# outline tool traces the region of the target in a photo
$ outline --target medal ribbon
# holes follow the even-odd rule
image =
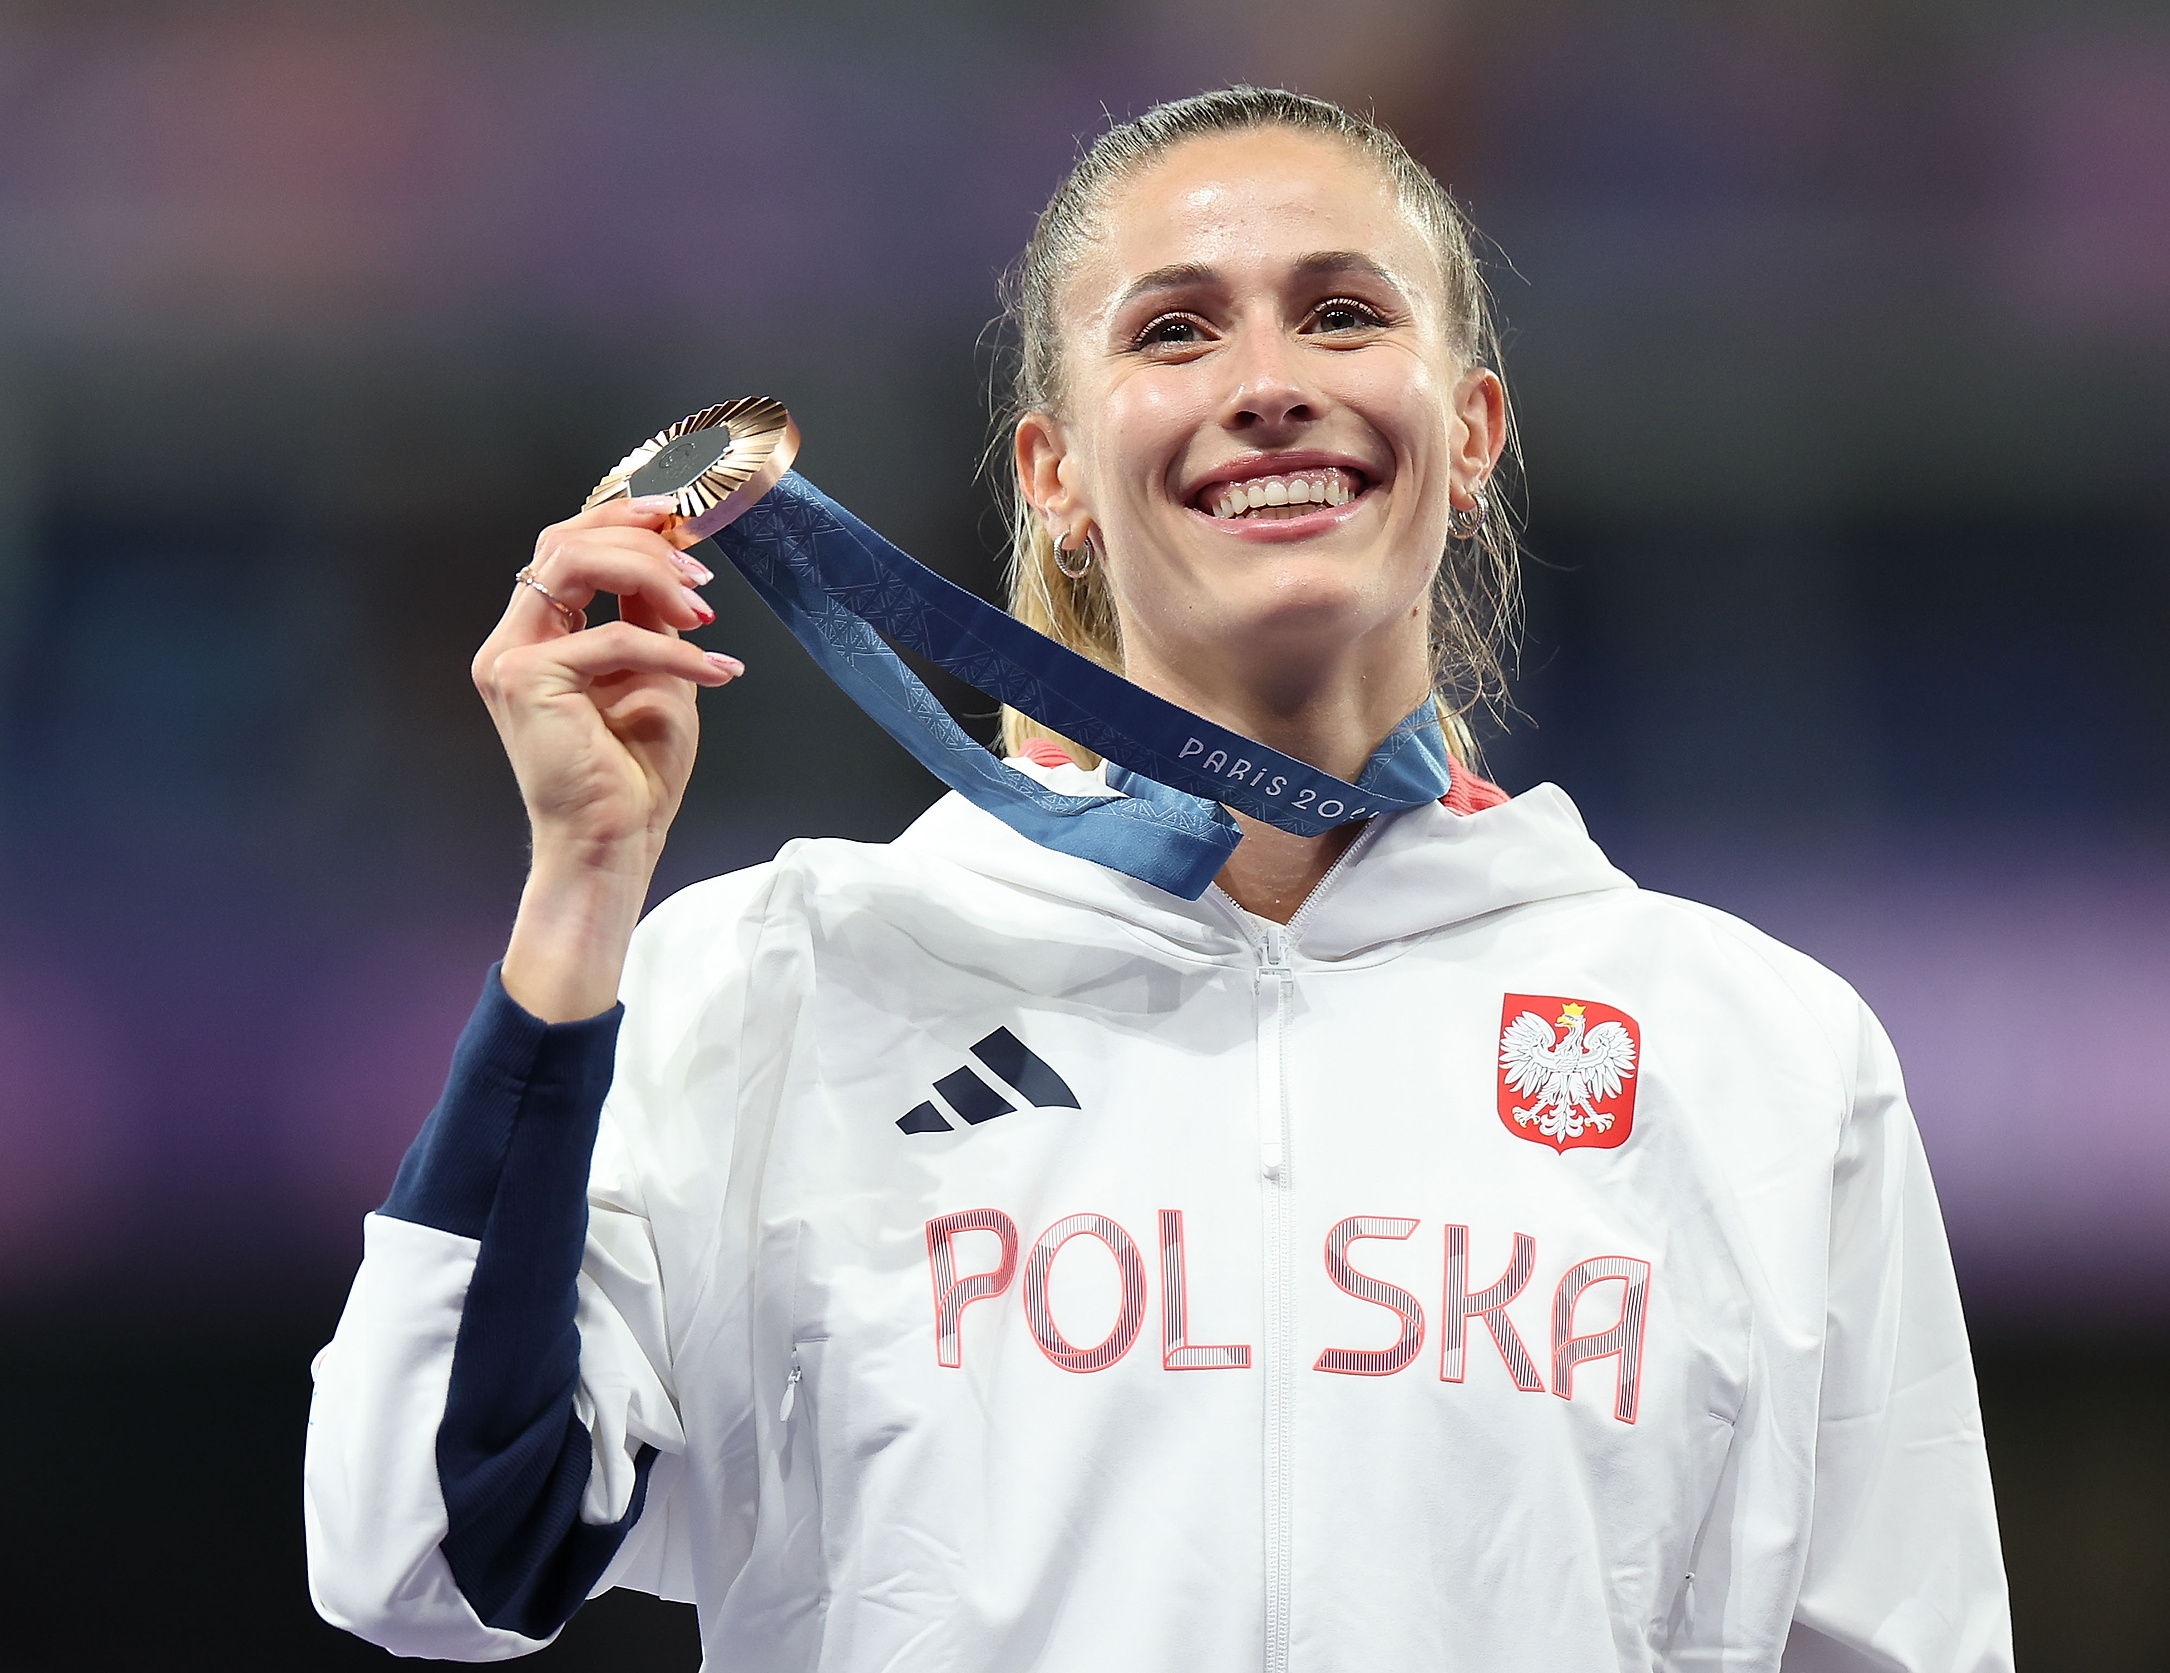
[[[1307,838],[1361,817],[1413,807],[1447,794],[1452,773],[1442,731],[1429,699],[1396,726],[1353,785],[1161,699],[1036,631],[911,558],[793,471],[712,538],[833,681],[935,776],[1028,839],[1099,863],[1186,899],[1201,897],[1241,838],[1226,806]],[[882,638],[886,635],[960,678],[1108,759],[1114,796],[1057,793],[998,759],[965,732]]]

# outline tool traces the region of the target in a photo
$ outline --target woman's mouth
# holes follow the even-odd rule
[[[1194,507],[1208,516],[1221,521],[1264,521],[1285,520],[1311,514],[1315,509],[1345,505],[1363,491],[1365,484],[1359,473],[1338,466],[1257,476],[1238,481],[1211,484],[1195,497]]]

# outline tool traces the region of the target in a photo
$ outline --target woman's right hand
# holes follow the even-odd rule
[[[525,801],[533,833],[533,864],[503,971],[508,993],[545,1022],[595,1014],[612,1004],[626,945],[694,762],[698,732],[695,687],[724,685],[744,671],[736,658],[700,650],[677,635],[714,620],[714,612],[691,588],[714,577],[665,537],[674,520],[670,499],[615,501],[542,531],[530,573],[551,596],[580,611],[605,591],[618,597],[621,620],[578,631],[535,587],[517,583],[505,613],[474,659],[472,675],[497,727]]]

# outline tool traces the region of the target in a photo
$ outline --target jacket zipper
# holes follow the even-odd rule
[[[1291,1117],[1286,1094],[1286,1032],[1293,999],[1294,975],[1290,954],[1296,932],[1335,879],[1369,841],[1379,824],[1372,820],[1321,879],[1285,926],[1268,923],[1255,933],[1250,917],[1222,890],[1214,889],[1256,946],[1255,1009],[1258,1132],[1264,1203],[1264,1306],[1266,1393],[1264,1432],[1265,1673],[1287,1673],[1291,1627],[1293,1448],[1291,1413],[1295,1375],[1290,1164]]]
[[[802,1377],[802,1367],[799,1362],[798,1350],[794,1347],[791,1367],[778,1412],[778,1422],[788,1423],[795,1407],[797,1390]]]
[[[1265,1673],[1286,1673],[1290,1626],[1292,1451],[1289,1409],[1293,1392],[1292,1339],[1291,1205],[1288,1186],[1290,1124],[1285,1085],[1285,1032],[1295,976],[1288,960],[1289,934],[1282,925],[1269,925],[1260,944],[1256,989],[1258,1122],[1264,1197],[1266,1374],[1265,1443]]]

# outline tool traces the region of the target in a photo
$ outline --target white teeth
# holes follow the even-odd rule
[[[1210,503],[1213,516],[1224,519],[1276,514],[1297,515],[1308,505],[1340,506],[1349,503],[1360,490],[1345,471],[1334,469],[1315,477],[1289,476],[1258,478],[1224,487]]]

